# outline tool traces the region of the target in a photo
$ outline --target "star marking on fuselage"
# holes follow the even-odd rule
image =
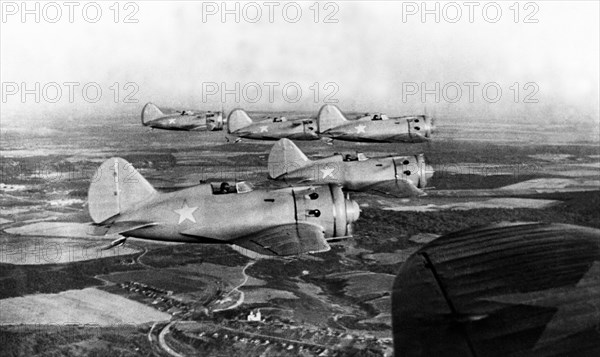
[[[362,124],[359,125],[355,127],[357,134],[360,133],[365,133],[366,125]]]
[[[198,209],[198,207],[197,206],[193,207],[189,207],[187,203],[186,201],[181,209],[174,210],[175,213],[179,214],[179,219],[178,224],[182,223],[186,220],[190,220],[191,222],[196,223],[196,219],[193,215],[194,211]]]
[[[266,126],[260,126],[260,130],[261,134],[263,132],[268,132],[268,126],[264,125]]]
[[[333,174],[334,168],[326,168],[324,169],[320,169],[321,173],[322,171],[323,176],[322,178],[324,179],[328,177],[334,178]]]
[[[176,119],[169,119],[168,122],[168,124],[175,124],[176,123]]]

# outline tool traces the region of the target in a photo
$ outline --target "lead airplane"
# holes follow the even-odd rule
[[[264,255],[283,256],[329,251],[330,247],[326,240],[344,238],[351,236],[351,225],[358,219],[360,210],[356,202],[346,199],[340,187],[334,186],[298,187],[270,190],[255,190],[248,184],[241,182],[230,186],[227,182],[220,185],[203,184],[173,192],[165,193],[158,192],[132,165],[122,158],[112,158],[105,161],[98,169],[90,185],[88,196],[89,213],[94,223],[94,235],[118,234],[122,236],[105,248],[110,248],[124,243],[128,237],[133,237],[152,240],[193,243],[233,244]]]
[[[434,174],[431,166],[426,165],[423,155],[411,156],[396,156],[369,158],[362,153],[335,154],[332,156],[317,160],[311,160],[291,141],[287,139],[281,139],[272,147],[268,159],[269,178],[299,184],[337,184],[349,191],[367,191],[401,197],[420,196],[426,193],[421,189],[426,186],[427,180]]]
[[[391,118],[384,114],[367,114],[355,120],[349,120],[340,110],[337,106],[329,104],[322,106],[317,117],[319,135],[332,139],[338,140],[362,142],[395,142],[418,143],[430,141],[433,128],[432,117],[425,115],[393,117]]]
[[[186,131],[202,131],[206,130],[211,131],[222,130],[224,125],[222,112],[213,112],[209,111],[200,113],[185,110],[177,112],[173,114],[164,114],[157,106],[152,103],[147,103],[142,110],[141,117],[142,125],[156,129]]]
[[[228,133],[243,138],[263,140],[278,140],[282,138],[286,138],[296,140],[315,140],[319,139],[316,120],[312,118],[302,118],[289,120],[285,117],[278,117],[271,119],[265,119],[260,121],[254,122],[243,109],[235,109],[229,115],[227,121]]]

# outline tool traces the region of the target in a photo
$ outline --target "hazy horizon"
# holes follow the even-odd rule
[[[296,24],[281,18],[281,12],[276,10],[273,24],[266,20],[266,13],[258,23],[247,22],[243,16],[238,24],[231,15],[224,23],[218,15],[207,15],[207,3],[187,2],[162,2],[138,1],[133,23],[123,23],[123,17],[133,9],[120,8],[120,22],[115,24],[109,3],[102,3],[102,18],[96,24],[81,20],[76,10],[73,24],[63,18],[56,23],[23,21],[16,15],[3,18],[0,57],[3,92],[1,115],[3,123],[71,117],[139,115],[143,105],[150,100],[161,107],[229,110],[238,107],[254,110],[317,111],[329,94],[344,111],[381,111],[394,115],[427,111],[441,118],[464,118],[485,122],[528,120],[543,123],[585,122],[597,128],[599,119],[599,2],[535,2],[538,9],[531,17],[538,23],[525,23],[521,20],[532,11],[521,6],[518,23],[514,22],[510,3],[501,3],[502,17],[494,23],[482,19],[480,11],[476,10],[473,24],[466,20],[466,13],[457,24],[442,20],[436,24],[432,15],[423,23],[418,14],[402,18],[405,4],[385,2],[334,2],[337,10],[332,17],[338,23],[325,23],[324,18],[335,10],[320,3],[319,22],[314,22],[313,2],[299,2],[303,14]],[[25,83],[30,90],[37,81],[42,86],[56,82],[63,91],[61,100],[53,104],[42,96],[39,104],[28,94],[24,104],[19,94],[6,95],[6,85]],[[454,104],[442,95],[438,103],[433,95],[407,94],[407,90],[423,83],[429,91],[438,83],[453,98],[456,85],[464,92]],[[227,94],[222,104],[222,90],[235,88],[236,83],[251,90],[245,93],[253,98],[256,83],[263,92],[259,100],[253,102]],[[84,100],[78,92],[85,83],[95,83],[103,91],[97,104]],[[502,98],[494,103],[481,96],[481,88],[487,84],[502,89]],[[303,94],[296,103],[285,99],[280,90],[286,84],[301,88]],[[78,83],[73,103],[69,103],[65,82]],[[469,101],[465,83],[476,83],[473,102]],[[269,100],[266,83],[277,83],[273,100]],[[114,99],[115,83],[119,83],[118,101]],[[216,83],[219,93],[206,95]],[[131,97],[134,103],[124,103],[127,94],[133,93]],[[528,94],[536,102],[526,103]],[[320,89],[316,99],[315,82]],[[440,9],[448,4],[440,1]]]

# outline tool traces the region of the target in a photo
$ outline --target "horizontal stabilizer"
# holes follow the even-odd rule
[[[157,223],[152,222],[134,221],[116,221],[118,222],[92,225],[93,229],[89,233],[89,234],[98,236],[102,235],[123,234],[137,229],[156,225]]]
[[[102,247],[101,250],[106,250],[122,245],[126,242],[127,237],[122,237],[120,238],[115,240],[108,245]]]
[[[274,256],[285,256],[296,255],[306,253],[313,253],[329,251],[330,247],[325,238],[323,230],[320,226],[308,223],[296,223],[282,225],[266,229],[262,231],[239,239],[233,243],[237,245],[260,254]]]
[[[285,174],[296,170],[310,163],[311,162],[301,150],[290,140],[284,138],[275,143],[270,152],[268,159],[268,169],[270,178],[275,179]]]

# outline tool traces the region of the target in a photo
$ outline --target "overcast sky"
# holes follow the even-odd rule
[[[421,2],[335,2],[329,3],[300,2],[302,13],[297,17],[295,4],[275,3],[272,24],[265,3],[239,3],[239,24],[231,13],[222,21],[222,3],[139,1],[120,4],[118,16],[112,2],[97,2],[103,14],[96,16],[96,5],[89,5],[83,15],[84,1],[73,9],[73,23],[69,18],[69,8],[59,4],[62,14],[55,24],[58,10],[45,2],[38,2],[40,22],[36,23],[35,14],[26,15],[23,23],[21,2],[2,2],[1,36],[2,120],[60,115],[79,116],[95,113],[138,113],[145,102],[152,101],[160,106],[210,109],[242,107],[254,110],[317,110],[325,100],[336,100],[345,111],[381,110],[393,115],[428,110],[437,115],[475,117],[481,119],[523,118],[560,121],[575,118],[598,122],[599,44],[599,6],[597,1],[553,1],[523,2],[512,8],[514,2],[477,3],[470,22],[469,7],[438,2],[439,24],[433,12],[422,19]],[[36,81],[39,85],[40,103],[36,103],[34,94],[21,95],[24,88],[35,92]],[[74,82],[73,104],[69,102],[69,86],[64,82]],[[98,102],[94,104],[96,86],[103,90]],[[62,95],[58,100],[54,83],[59,83]],[[225,102],[221,104],[223,90],[229,90]],[[262,12],[262,18],[255,23],[258,7]],[[84,97],[81,90],[87,84],[88,96]],[[429,3],[428,8],[435,10],[436,3]],[[499,100],[496,94],[498,88],[503,92]],[[228,9],[235,9],[235,3],[229,3]],[[457,21],[457,8],[463,13]],[[424,88],[431,92],[422,98]]]

